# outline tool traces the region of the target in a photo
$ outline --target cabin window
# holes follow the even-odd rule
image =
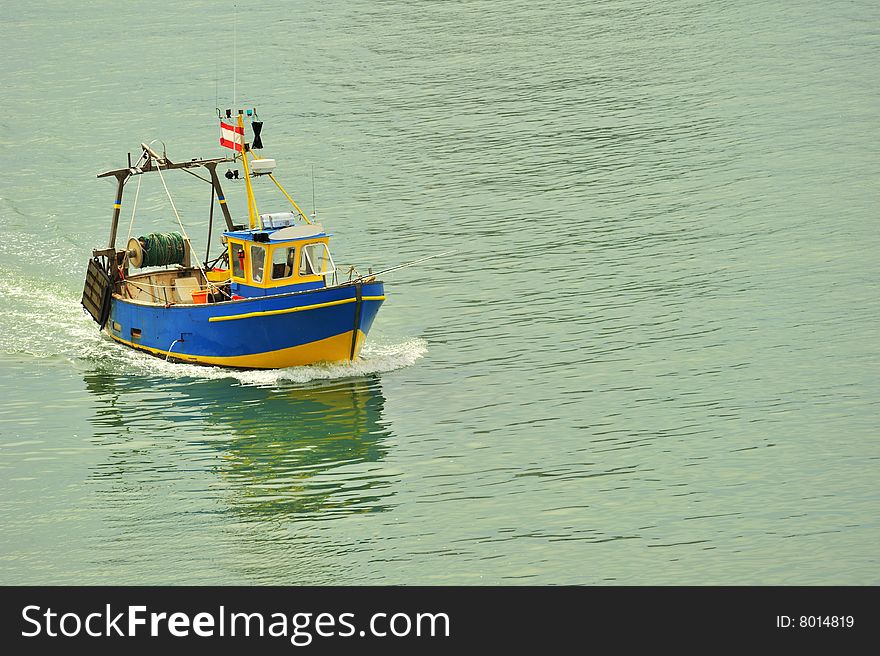
[[[273,250],[272,265],[272,279],[276,280],[288,278],[292,276],[294,272],[295,255],[296,249],[293,247],[278,247]]]
[[[233,277],[244,278],[244,263],[245,253],[243,244],[234,242],[230,242],[230,258],[232,269],[232,273]]]
[[[332,264],[327,245],[322,242],[307,244],[302,247],[299,268],[299,276],[323,275],[329,272],[328,263]]]
[[[251,245],[251,255],[252,277],[253,281],[259,283],[263,281],[265,257],[266,254],[265,247],[256,245]]]

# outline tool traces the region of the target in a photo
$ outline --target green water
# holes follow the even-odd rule
[[[880,183],[880,6],[871,2],[527,2],[516,0],[254,3],[238,11],[236,99],[261,110],[267,151],[290,190],[311,210],[313,166],[319,219],[334,233],[336,262],[378,269],[451,248],[456,255],[388,275],[387,294],[360,363],[269,372],[233,372],[165,363],[105,341],[78,305],[90,249],[105,245],[114,189],[94,174],[120,166],[141,141],[162,140],[171,158],[219,156],[215,107],[233,106],[232,14],[213,2],[48,2],[2,6],[0,183],[0,583],[629,584],[878,584],[880,316]],[[181,175],[166,178],[199,252],[205,248],[207,186]],[[174,229],[176,223],[158,179],[143,180],[133,232]],[[128,187],[119,234],[127,236],[134,192]],[[233,212],[245,216],[239,188],[230,187]]]

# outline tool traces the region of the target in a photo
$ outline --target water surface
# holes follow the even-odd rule
[[[378,269],[453,248],[456,255],[393,273],[361,363],[268,372],[237,372],[170,364],[104,341],[78,305],[87,258],[106,241],[114,187],[94,174],[120,166],[141,141],[162,140],[171,158],[219,155],[214,107],[232,106],[232,18],[207,1],[72,4],[54,0],[5,12],[0,27],[6,58],[0,77],[6,111],[0,143],[0,469],[0,583],[559,584],[878,584],[878,387],[880,129],[880,9],[873,3],[575,2],[442,2],[260,3],[238,16],[237,100],[260,109],[268,154],[279,159],[278,175],[333,233],[336,262]],[[169,176],[167,181],[199,253],[205,249],[207,186]],[[131,234],[177,227],[160,182],[144,179]],[[135,189],[127,189],[119,233],[127,235]],[[239,189],[229,188],[234,213],[245,215]]]

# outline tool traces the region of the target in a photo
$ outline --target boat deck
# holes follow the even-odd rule
[[[136,302],[162,305],[175,304],[194,304],[193,292],[207,291],[207,280],[202,270],[195,268],[182,268],[141,273],[131,276],[120,282],[120,296]]]

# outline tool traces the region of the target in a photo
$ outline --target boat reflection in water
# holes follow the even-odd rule
[[[378,376],[287,385],[273,388],[237,384],[228,378],[216,380],[182,380],[127,378],[100,371],[85,375],[86,386],[99,400],[99,409],[93,420],[97,440],[110,450],[111,456],[95,473],[95,478],[123,477],[122,487],[142,486],[160,479],[182,489],[176,495],[184,505],[194,501],[191,494],[206,495],[251,518],[321,520],[352,513],[385,511],[394,480],[381,463],[387,452],[390,432],[383,422],[384,398]],[[226,484],[217,486],[217,473]]]

